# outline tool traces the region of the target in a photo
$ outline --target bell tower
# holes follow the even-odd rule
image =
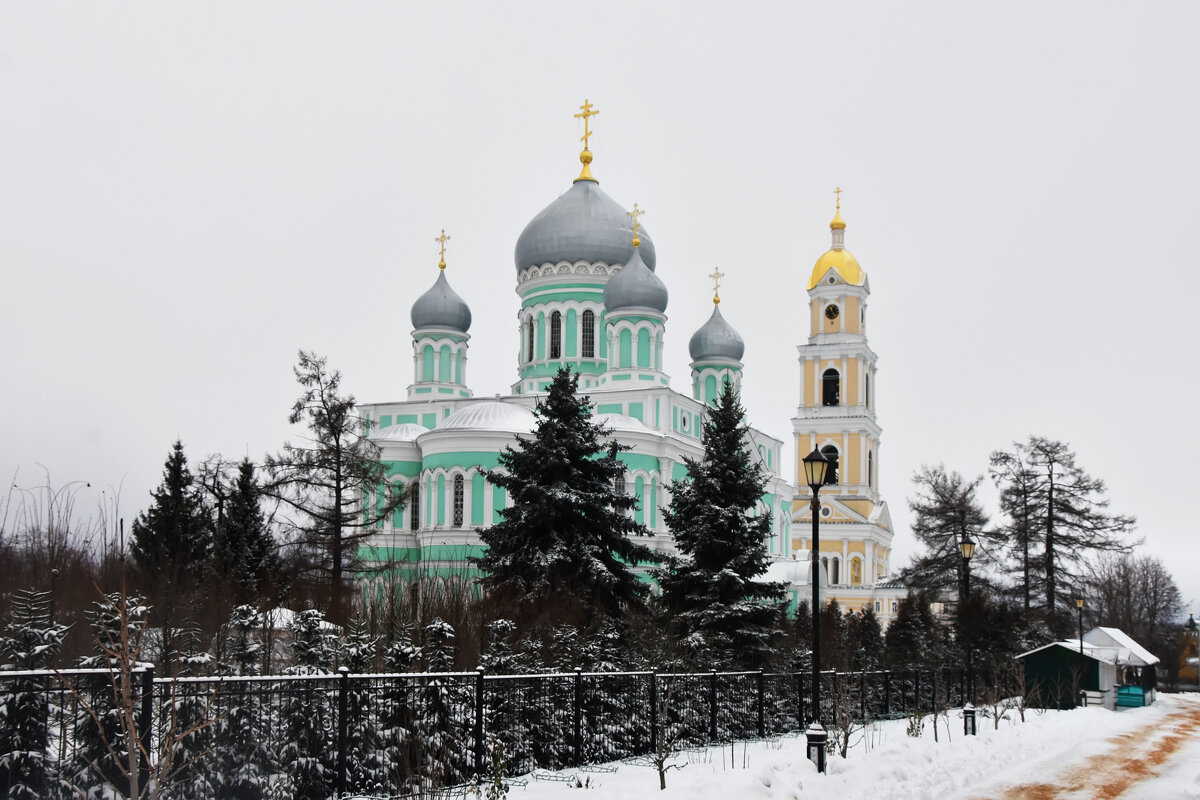
[[[800,550],[809,548],[811,526],[810,493],[802,471],[802,459],[817,447],[832,462],[825,485],[821,490],[821,554],[830,586],[829,595],[837,597],[846,610],[859,610],[874,598],[871,587],[888,574],[893,528],[878,487],[881,429],[876,420],[875,402],[877,358],[867,340],[867,308],[870,289],[866,274],[844,244],[846,224],[840,214],[840,187],[835,216],[830,224],[832,247],[816,261],[807,285],[809,299],[808,342],[798,347],[800,374],[800,402],[793,426],[799,491],[793,502],[793,547]],[[877,608],[885,619],[890,608]]]

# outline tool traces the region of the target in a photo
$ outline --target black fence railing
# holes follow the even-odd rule
[[[490,772],[494,742],[501,743],[508,774],[579,767],[685,748],[802,731],[812,720],[810,673],[667,673],[641,672],[493,675],[474,673],[323,674],[250,677],[154,678],[150,671],[135,671],[126,693],[107,669],[0,673],[0,796],[66,798],[107,783],[127,797],[130,765],[135,764],[141,784],[169,785],[166,798],[269,796],[316,800],[345,793],[422,796]],[[823,673],[821,720],[828,725],[846,717],[861,722],[961,706],[968,690],[963,670]],[[134,737],[125,736],[126,720],[133,720]],[[129,742],[138,753],[129,759]]]

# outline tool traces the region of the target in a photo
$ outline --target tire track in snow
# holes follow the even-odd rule
[[[1113,800],[1140,781],[1158,775],[1179,749],[1200,731],[1200,707],[1193,706],[1172,712],[1167,718],[1153,721],[1131,732],[1112,737],[1110,748],[1077,764],[1065,766],[1060,775],[1048,781],[1017,785],[1004,791],[996,800],[1066,800],[1070,798],[1094,798],[1098,800]]]

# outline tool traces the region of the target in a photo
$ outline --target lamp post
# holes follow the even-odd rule
[[[1082,614],[1085,603],[1084,597],[1080,596],[1075,598],[1078,614],[1079,638],[1079,651],[1080,657],[1079,661],[1080,683],[1079,690],[1081,697],[1085,697],[1083,684],[1086,665],[1084,653],[1083,638],[1083,625]],[[1086,700],[1084,700],[1083,705],[1086,705]]]
[[[826,479],[829,461],[816,447],[803,461],[806,480],[811,491],[812,541],[810,547],[811,568],[810,577],[812,588],[812,695],[813,720],[806,731],[808,758],[816,764],[819,773],[826,772],[826,748],[827,734],[820,721],[820,621],[819,572],[819,515],[820,509],[819,492]]]
[[[963,566],[963,596],[960,605],[960,631],[965,641],[967,661],[967,687],[968,697],[964,703],[964,735],[976,735],[976,721],[973,703],[975,692],[973,666],[973,645],[968,628],[968,608],[970,600],[970,563],[975,551],[976,543],[965,536],[959,545]]]

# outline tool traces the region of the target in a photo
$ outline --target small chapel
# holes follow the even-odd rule
[[[388,564],[395,573],[444,577],[471,573],[468,559],[484,550],[476,530],[497,523],[509,502],[501,488],[486,482],[485,471],[497,468],[499,453],[535,428],[533,409],[560,366],[576,372],[597,418],[628,450],[619,456],[627,471],[618,488],[637,499],[633,517],[651,532],[647,545],[665,554],[675,549],[661,512],[670,502],[670,483],[687,477],[684,459],[703,457],[702,420],[726,379],[740,390],[746,342],[721,312],[720,271],[715,269],[711,317],[689,337],[690,381],[685,392],[675,389],[663,367],[669,291],[655,271],[659,253],[636,204],[628,208],[607,194],[593,175],[590,120],[598,111],[586,101],[575,116],[583,122],[581,170],[565,191],[535,215],[518,236],[514,253],[517,335],[516,377],[506,393],[474,392],[467,379],[472,314],[467,301],[450,286],[443,229],[434,283],[411,306],[413,374],[405,399],[360,406],[394,491],[406,492],[409,501],[363,543],[361,555],[370,562]],[[835,598],[845,611],[872,607],[886,627],[905,591],[889,570],[893,527],[876,482],[881,431],[872,402],[877,360],[865,336],[869,281],[846,247],[838,194],[830,250],[817,260],[808,283],[810,326],[807,342],[799,347],[801,386],[797,415],[792,421],[796,469],[815,446],[833,463],[820,493],[820,588],[825,601]],[[767,487],[754,512],[771,518],[769,550],[774,562],[764,579],[786,581],[792,606],[811,597],[809,541],[811,496],[801,474],[795,484],[780,471],[784,442],[751,427],[746,445],[763,467]],[[503,347],[504,333],[487,332],[482,347]]]

